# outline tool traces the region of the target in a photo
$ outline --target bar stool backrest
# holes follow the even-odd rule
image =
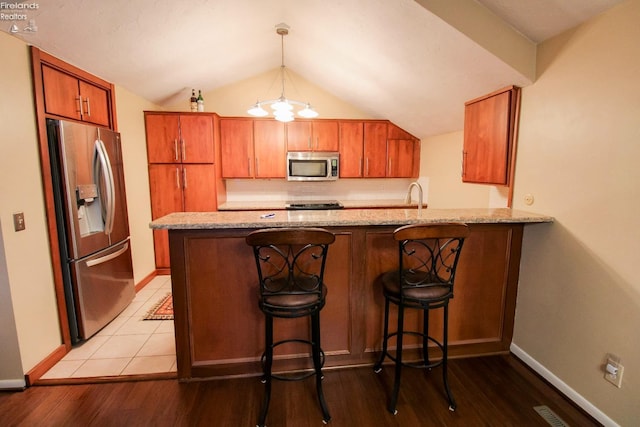
[[[450,296],[452,296],[455,273],[461,250],[465,239],[469,234],[468,225],[461,223],[435,223],[431,224],[408,225],[397,229],[394,233],[394,239],[399,242],[399,267],[398,271],[402,293],[406,294],[411,290],[418,288],[440,287],[445,286],[450,287]]]
[[[329,245],[334,242],[335,238],[334,234],[321,228],[282,228],[260,230],[250,233],[246,238],[247,244],[253,247],[260,285],[261,307],[264,311],[272,311],[284,316],[283,310],[290,310],[292,317],[303,315],[310,310],[319,309],[319,304],[324,304],[323,285],[324,270]]]

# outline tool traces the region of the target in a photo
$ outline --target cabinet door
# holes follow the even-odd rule
[[[104,126],[108,127],[110,125],[109,116],[109,101],[108,92],[104,89],[81,80],[78,83],[79,90],[82,103],[82,120]]]
[[[215,181],[215,166],[212,164],[184,164],[182,167],[182,182],[184,206],[183,209],[186,212],[209,212],[217,210],[217,199]]]
[[[45,111],[48,113],[78,120],[81,120],[80,108],[80,100],[78,90],[78,80],[74,77],[50,67],[42,64],[42,73],[45,103]]]
[[[463,162],[463,181],[468,182],[506,185],[508,181],[508,168],[510,148],[510,117],[511,91],[506,91],[475,102],[470,102],[465,105]]]
[[[389,139],[387,142],[387,148],[388,164],[387,177],[412,177],[414,170],[414,139]]]
[[[152,213],[152,220],[174,212],[179,212],[183,210],[182,182],[181,178],[182,172],[181,165],[177,164],[149,164],[149,171],[150,192]],[[157,268],[170,268],[169,258],[168,230],[154,230],[153,234],[154,238],[155,261]]]
[[[253,140],[253,119],[239,119],[231,118],[229,119],[220,119],[221,170],[223,178],[248,178],[253,177],[254,173],[253,166],[254,157]]]
[[[180,135],[181,159],[182,163],[214,163],[214,146],[213,117],[206,115],[182,115],[179,117],[180,123]]]
[[[312,125],[310,121],[304,121],[296,120],[286,124],[287,146],[287,151],[312,151],[313,148],[312,143]]]
[[[272,120],[254,120],[254,141],[255,163],[255,178],[286,178],[286,172],[285,123]]]
[[[156,114],[146,114],[145,119],[147,143],[148,163],[176,163],[180,161],[179,121],[178,115]]]
[[[315,151],[324,151],[337,152],[339,149],[339,142],[338,121],[312,121],[312,149]]]
[[[386,160],[387,156],[386,148],[387,142],[387,122],[364,122],[364,177],[385,177],[387,168]]]
[[[339,132],[340,178],[362,177],[363,167],[364,124],[361,122],[341,121],[339,124]]]

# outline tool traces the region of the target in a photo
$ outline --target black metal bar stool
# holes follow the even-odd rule
[[[262,356],[263,374],[262,380],[265,385],[265,393],[258,426],[264,427],[270,401],[272,379],[289,381],[304,379],[316,375],[316,389],[325,425],[331,418],[324,397],[322,387],[324,356],[320,343],[320,312],[325,304],[327,289],[323,281],[325,263],[329,245],[334,242],[335,236],[329,231],[318,228],[282,228],[253,231],[246,238],[246,243],[253,247],[258,272],[260,293],[259,306],[265,317],[265,351]],[[299,374],[279,375],[272,373],[273,356],[275,347],[288,342],[298,342],[310,345],[314,367],[313,371]],[[310,315],[311,321],[311,339],[288,339],[273,343],[273,318],[298,318]]]
[[[385,301],[384,324],[382,352],[373,370],[379,374],[386,356],[395,362],[395,373],[394,384],[388,408],[391,413],[396,414],[402,366],[427,369],[442,366],[443,380],[450,410],[455,410],[456,404],[450,389],[447,376],[448,334],[448,304],[453,295],[454,278],[462,246],[469,233],[467,225],[460,223],[435,223],[437,224],[409,225],[394,230],[394,239],[398,241],[399,253],[399,266],[397,270],[390,271],[382,274],[381,279]],[[403,335],[416,335],[422,338],[422,360],[413,362],[405,362],[402,357]],[[441,342],[429,335],[429,310],[443,308],[443,337]],[[423,311],[423,320],[422,331],[404,331],[404,319],[405,309],[418,309]],[[389,309],[390,303],[398,305],[397,331],[389,334]],[[434,361],[430,360],[428,352],[429,341],[441,350],[442,358]],[[388,348],[388,339],[396,336],[396,345],[395,358]]]

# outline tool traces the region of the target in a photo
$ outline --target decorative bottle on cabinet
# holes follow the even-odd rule
[[[201,90],[199,90],[199,93],[197,99],[197,111],[200,112],[204,112],[204,100],[201,93]]]
[[[195,89],[192,89],[192,92],[190,100],[190,110],[191,112],[195,112],[198,111],[197,98],[195,94]]]

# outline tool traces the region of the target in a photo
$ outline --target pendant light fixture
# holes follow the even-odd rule
[[[281,90],[281,94],[279,98],[270,100],[263,101],[257,100],[255,104],[247,111],[251,116],[262,117],[269,115],[269,112],[262,107],[265,106],[270,106],[273,111],[274,118],[279,121],[284,122],[288,122],[294,120],[294,105],[304,107],[297,112],[298,116],[305,118],[313,118],[319,115],[311,106],[309,102],[302,102],[286,98],[285,93],[285,80],[286,68],[284,62],[284,36],[288,35],[290,27],[284,23],[276,25],[276,33],[281,36],[281,64],[280,68]]]

